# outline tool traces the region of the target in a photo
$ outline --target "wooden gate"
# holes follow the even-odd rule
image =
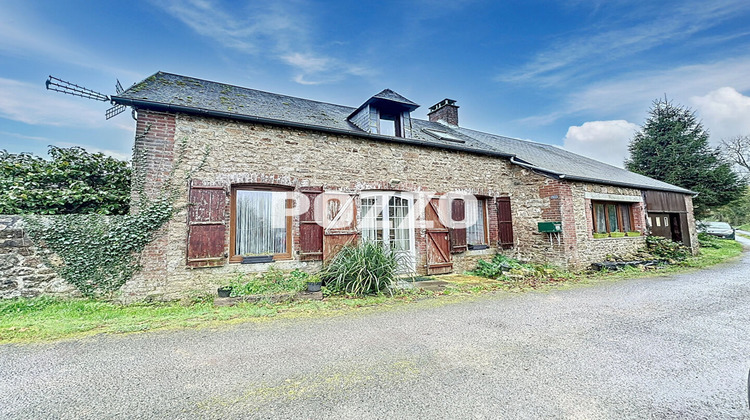
[[[427,275],[451,273],[453,266],[451,256],[451,243],[449,233],[449,229],[440,221],[439,202],[439,198],[433,198],[426,207],[425,212],[425,220],[428,226],[426,230],[427,252]]]
[[[323,259],[326,261],[330,260],[340,249],[347,245],[356,244],[357,233],[355,196],[341,193],[323,193],[322,209],[324,216],[323,221],[324,225],[323,234]]]

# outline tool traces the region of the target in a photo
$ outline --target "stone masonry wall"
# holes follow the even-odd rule
[[[149,131],[140,143],[136,141],[136,152],[152,143],[165,144],[187,141],[187,153],[178,174],[201,162],[206,145],[211,149],[203,168],[193,174],[193,179],[205,185],[223,186],[229,191],[231,185],[259,183],[291,187],[322,186],[327,190],[357,193],[364,190],[385,189],[415,192],[432,191],[443,193],[458,191],[486,197],[510,196],[512,207],[515,247],[501,252],[516,258],[564,265],[568,262],[561,246],[550,245],[546,236],[537,232],[537,222],[547,220],[543,214],[551,206],[558,206],[556,200],[538,195],[540,186],[559,182],[510,163],[506,160],[460,152],[377,141],[350,136],[184,115],[176,115],[174,133]],[[186,268],[186,211],[182,210],[166,227],[157,242],[147,248],[142,260],[145,269],[123,287],[124,300],[151,296],[168,299],[190,290],[209,290],[246,271],[261,271],[267,269],[267,264],[228,264],[222,267],[195,269]],[[275,262],[275,266],[285,269],[299,268],[312,271],[320,266],[320,262],[302,262],[296,260]],[[152,117],[150,112],[139,111],[137,134],[141,136]],[[163,166],[164,170],[152,172],[147,182],[156,186],[160,177],[172,167]],[[298,251],[298,218],[294,218],[292,230],[294,234],[292,255]],[[426,241],[425,229],[415,229],[416,249]],[[464,267],[462,261],[469,254],[453,254],[455,267]],[[425,255],[418,255],[417,270],[424,270]],[[187,206],[187,186],[177,206]],[[227,198],[226,222],[229,227],[229,202]],[[147,162],[148,167],[157,167],[160,162]],[[399,184],[391,185],[391,179],[399,179]],[[166,114],[153,113],[160,117]]]
[[[479,258],[490,258],[496,251],[518,259],[581,269],[611,254],[626,255],[644,246],[644,237],[594,239],[590,200],[585,198],[585,192],[640,196],[640,190],[552,179],[498,158],[460,152],[378,141],[351,136],[201,117],[140,111],[137,129],[136,154],[141,150],[148,150],[144,167],[148,169],[147,192],[158,191],[158,186],[172,169],[177,142],[186,141],[187,151],[177,175],[196,167],[203,158],[206,147],[211,148],[204,167],[193,174],[193,181],[205,185],[223,187],[228,193],[233,185],[261,184],[283,186],[288,188],[313,187],[355,194],[368,190],[391,190],[411,192],[461,192],[483,197],[510,196],[515,246],[501,251],[495,247],[497,232],[494,199],[488,202],[490,249],[479,253],[471,251],[452,255],[455,271],[471,269]],[[181,210],[163,230],[155,242],[147,247],[142,259],[144,269],[123,287],[123,299],[157,298],[170,299],[191,290],[208,291],[243,273],[268,270],[269,264],[227,264],[221,267],[192,269],[186,267],[187,211]],[[301,262],[296,256],[299,249],[299,220],[295,216],[292,226],[292,260],[274,262],[275,266],[288,270],[296,268],[310,271],[320,269],[320,262]],[[426,230],[416,228],[417,270],[423,273],[426,261]],[[537,223],[543,221],[562,221],[563,231],[560,235],[539,233]],[[645,232],[643,203],[631,205],[637,231]],[[177,205],[186,208],[188,190],[186,185]],[[229,231],[229,198],[227,198],[225,221]],[[225,237],[225,250],[229,250],[229,233]]]
[[[634,237],[610,238],[593,238],[593,216],[591,206],[591,200],[584,197],[586,192],[627,196],[641,196],[641,191],[636,189],[575,182],[571,184],[574,207],[576,235],[579,239],[578,248],[575,261],[570,261],[570,265],[582,268],[593,262],[602,261],[609,254],[621,256],[632,254],[638,250],[645,247],[645,236],[646,232],[645,219],[645,206],[643,202],[631,203],[631,210],[633,218],[633,229],[640,232],[642,236]]]
[[[58,276],[53,270],[44,263],[43,255],[46,251],[37,247],[24,232],[22,219],[18,216],[0,216],[0,299],[22,297],[35,297],[41,295],[52,295],[71,296],[75,294],[75,289]]]

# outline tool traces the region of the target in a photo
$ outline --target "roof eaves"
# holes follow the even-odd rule
[[[640,184],[616,181],[587,177],[565,174],[559,174],[559,179],[594,183],[632,188],[644,190],[651,190],[672,192],[690,195],[698,194],[696,192],[676,186],[662,187]]]

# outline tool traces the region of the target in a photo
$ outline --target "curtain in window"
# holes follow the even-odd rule
[[[477,200],[476,211],[476,223],[470,226],[467,226],[467,243],[472,245],[481,244],[485,244],[485,232],[484,209],[484,200]]]
[[[277,254],[287,252],[286,192],[236,190],[236,213],[235,252],[239,255]]]
[[[632,231],[631,224],[630,207],[632,206],[629,204],[620,204],[620,209],[622,221],[622,231],[627,232]]]
[[[594,207],[596,230],[597,233],[607,233],[606,222],[606,216],[604,206],[603,204],[595,204]]]
[[[362,225],[362,240],[378,243],[382,243],[382,208],[380,197],[368,197],[366,198],[362,198],[361,203]]]
[[[404,198],[394,196],[390,198],[389,202],[390,236],[390,245],[397,250],[407,251],[411,249],[410,242],[410,224],[407,218],[408,214],[409,206],[408,200]]]
[[[609,225],[609,232],[615,232],[619,231],[618,223],[617,210],[617,206],[614,204],[607,204],[607,214]]]

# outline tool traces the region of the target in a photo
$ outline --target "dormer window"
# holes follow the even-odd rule
[[[350,122],[362,130],[374,134],[386,136],[412,138],[411,132],[412,126],[411,121],[410,112],[419,107],[419,105],[388,89],[386,89],[369,99],[352,113],[348,118]]]
[[[399,121],[401,115],[383,114],[381,112],[379,122],[379,134],[384,135],[390,136],[403,137],[401,133]]]

